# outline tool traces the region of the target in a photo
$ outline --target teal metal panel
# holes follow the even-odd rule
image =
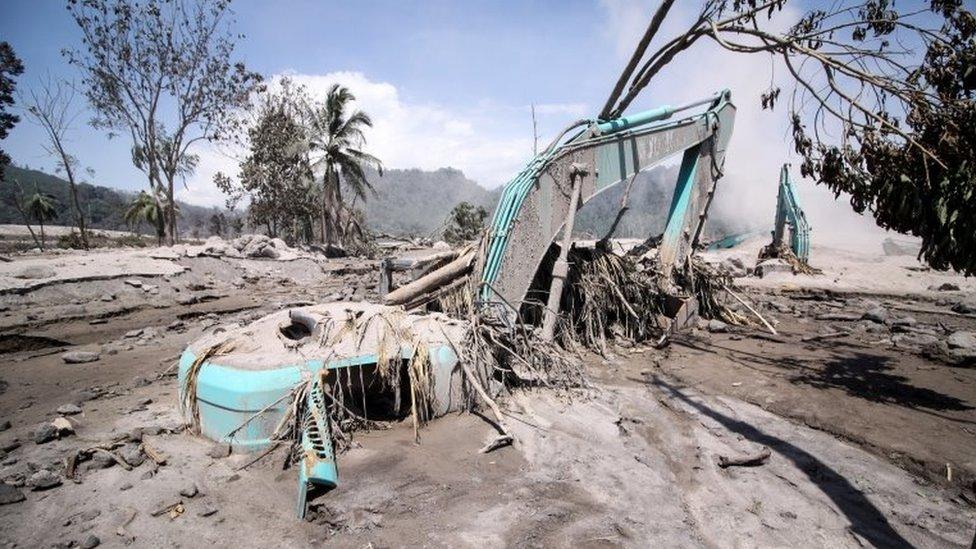
[[[661,249],[675,249],[684,227],[697,170],[700,150],[700,145],[696,145],[684,152],[678,178],[669,211],[667,222],[662,240]]]

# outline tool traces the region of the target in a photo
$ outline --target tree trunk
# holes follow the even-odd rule
[[[334,169],[331,166],[327,168],[325,179],[328,183],[324,195],[325,199],[323,203],[323,226],[325,227],[324,234],[323,243],[327,245],[335,245],[342,246],[341,223],[341,205],[342,201],[339,178]]]
[[[76,223],[80,233],[82,243],[86,251],[90,249],[85,223],[84,213],[81,208],[78,196],[78,192],[73,170],[71,167],[70,160],[67,154],[61,146],[60,139],[56,139],[55,144],[62,159],[69,185],[72,201],[76,214]]]
[[[17,188],[17,193],[13,198],[13,203],[15,207],[20,214],[26,227],[30,234],[34,242],[39,248],[43,248],[43,247],[33,229],[30,222],[30,218],[22,206],[21,199],[23,195],[23,190],[18,180],[13,181]]]
[[[174,184],[172,175],[167,175],[167,197],[169,209],[168,212],[168,226],[169,231],[168,244],[172,246],[176,244],[178,240],[177,226],[176,207],[174,196]]]
[[[43,219],[39,219],[39,225],[41,237],[41,250],[44,251],[46,244],[46,239],[44,230],[44,226]]]

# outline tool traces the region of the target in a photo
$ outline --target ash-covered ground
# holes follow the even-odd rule
[[[282,453],[273,453],[256,462],[185,432],[178,410],[174,361],[186,345],[204,333],[227,329],[289,306],[333,300],[377,300],[378,262],[352,258],[332,259],[266,242],[237,247],[212,240],[209,245],[20,256],[0,265],[0,543],[9,547],[178,546],[595,546],[877,546],[970,547],[976,531],[976,281],[928,270],[911,256],[845,252],[814,246],[811,261],[823,274],[739,276],[739,290],[778,330],[705,322],[676,336],[668,347],[616,345],[607,356],[585,356],[590,388],[576,391],[522,390],[499,399],[518,441],[486,455],[477,452],[496,432],[476,413],[447,416],[430,422],[415,445],[411,421],[356,435],[354,448],[339,457],[340,487],[313,500],[309,521],[295,519],[296,471],[282,468]],[[761,241],[706,256],[746,275]],[[66,461],[78,450],[110,446],[125,463],[97,451],[66,479]],[[720,459],[760,455],[765,447],[771,454],[760,466],[721,468]]]

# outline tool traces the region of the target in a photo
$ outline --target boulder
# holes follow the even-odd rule
[[[942,345],[946,354],[953,359],[953,362],[960,361],[968,363],[968,362],[976,360],[976,337],[973,332],[965,331],[956,331],[949,335],[949,336]]]
[[[137,443],[128,443],[120,451],[120,455],[124,461],[133,467],[137,467],[146,461],[146,457],[139,444]]]
[[[957,284],[949,282],[945,282],[940,285],[934,285],[927,287],[931,291],[960,291],[961,287]]]
[[[36,491],[45,490],[59,486],[62,482],[60,476],[46,469],[41,469],[36,472],[27,479],[26,483],[32,490]]]
[[[884,307],[876,306],[863,313],[862,318],[876,323],[882,324],[887,321],[889,313]]]
[[[742,259],[738,257],[730,257],[725,259],[721,262],[720,266],[725,268],[733,277],[742,277],[747,275],[748,271]]]
[[[778,258],[773,258],[760,261],[755,268],[755,272],[758,277],[763,277],[773,273],[793,273],[793,267],[787,262]]]
[[[33,432],[33,439],[36,444],[43,444],[49,442],[58,438],[58,429],[50,423],[43,423]]]
[[[82,409],[77,405],[72,403],[68,403],[60,406],[56,410],[58,414],[65,415],[74,415],[82,413]]]
[[[53,268],[45,266],[28,266],[20,270],[13,275],[15,278],[24,279],[41,279],[54,277],[57,274]]]
[[[214,235],[208,238],[203,245],[203,253],[208,255],[217,256],[223,256],[231,246],[219,236]]]
[[[78,364],[98,361],[100,358],[100,353],[92,351],[69,351],[61,355],[61,359],[68,364]]]
[[[976,304],[969,303],[960,301],[960,302],[954,304],[951,308],[952,311],[961,314],[976,314]]]
[[[716,333],[723,333],[728,331],[728,325],[724,322],[720,320],[716,319],[710,319],[708,322],[706,327],[709,332]]]
[[[247,257],[267,257],[263,255],[265,249],[269,247],[273,248],[270,243],[270,239],[264,235],[247,235],[250,237],[241,250],[242,254]]]
[[[956,331],[949,336],[946,341],[950,349],[956,349],[976,353],[976,336],[974,336],[973,332],[965,331]]]
[[[51,421],[51,424],[57,431],[58,436],[61,437],[75,433],[74,432],[74,427],[71,422],[64,417],[58,417]]]
[[[21,502],[26,499],[23,493],[15,486],[5,483],[0,482],[0,505],[3,505]]]

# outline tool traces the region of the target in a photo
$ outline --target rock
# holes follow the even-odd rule
[[[250,257],[263,257],[273,259],[279,259],[282,254],[282,251],[277,249],[270,245],[266,245],[257,253]]]
[[[34,491],[38,491],[50,489],[62,485],[61,477],[46,469],[41,469],[34,473],[27,479],[26,484]]]
[[[865,312],[862,316],[863,320],[868,320],[877,323],[882,324],[887,321],[889,314],[885,307],[877,306]]]
[[[74,427],[69,420],[63,417],[58,417],[52,420],[51,424],[57,431],[59,437],[65,436],[74,433]]]
[[[84,539],[80,545],[80,549],[93,549],[101,544],[101,540],[97,536],[90,534]]]
[[[137,338],[141,336],[143,333],[144,329],[135,329],[126,332],[123,337],[127,339]]]
[[[175,246],[169,249],[163,248],[153,250],[148,253],[149,257],[154,259],[169,260],[178,260],[185,252],[185,247],[179,247]]]
[[[443,241],[436,241],[431,247],[435,250],[452,250],[451,246],[447,243]]]
[[[130,286],[137,288],[141,288],[144,284],[142,282],[136,279],[127,279],[123,282]]]
[[[105,294],[100,297],[100,300],[104,302],[110,302],[115,300],[116,296],[113,294]]]
[[[178,498],[169,499],[159,500],[153,507],[153,509],[150,513],[151,516],[156,517],[168,512],[171,509],[182,504],[182,500]]]
[[[120,492],[121,491],[126,491],[132,488],[133,487],[132,483],[128,482],[127,482],[123,484],[119,487]]]
[[[904,341],[913,345],[923,348],[931,346],[939,343],[939,339],[935,336],[927,334],[915,333],[909,333],[904,336]]]
[[[92,454],[91,462],[91,468],[96,469],[105,469],[114,466],[116,463],[113,457],[104,452],[97,451]]]
[[[199,492],[199,490],[195,483],[191,482],[179,489],[179,494],[187,498],[192,498],[196,496]]]
[[[94,362],[100,360],[100,353],[92,351],[69,351],[61,355],[61,359],[68,364],[77,364]]]
[[[957,284],[949,282],[945,282],[940,285],[933,285],[928,288],[931,291],[960,291],[961,288]]]
[[[951,311],[961,314],[976,314],[976,304],[972,304],[963,302],[958,302],[951,307]]]
[[[976,349],[976,338],[972,332],[964,331],[956,331],[947,338],[947,342],[950,348],[969,349]]]
[[[8,420],[2,420],[4,421],[0,421],[0,432],[5,431],[11,428],[11,422]]]
[[[293,251],[289,250],[279,250],[277,260],[280,261],[292,261],[299,258],[299,255]]]
[[[219,510],[211,505],[207,504],[204,508],[197,512],[197,517],[208,517],[214,515]]]
[[[49,442],[58,438],[58,429],[48,422],[39,426],[34,432],[33,439],[36,444],[43,444]]]
[[[69,403],[59,406],[56,410],[58,414],[65,415],[74,415],[82,413],[82,409],[78,405]]]
[[[247,235],[250,237],[246,242],[243,248],[239,248],[244,256],[249,257],[266,257],[264,250],[270,247],[274,254],[274,249],[270,242],[270,239],[265,235]]]
[[[183,329],[185,327],[185,323],[180,320],[175,320],[165,328],[170,331],[175,331]]]
[[[15,273],[13,276],[20,279],[41,279],[54,277],[56,275],[56,271],[50,267],[42,266],[28,266]]]
[[[906,316],[898,318],[892,321],[892,326],[907,327],[913,326],[917,324],[917,320],[911,316]]]
[[[185,306],[190,305],[197,303],[200,299],[196,296],[190,295],[185,295],[177,298],[176,300],[177,304]]]
[[[737,257],[729,257],[722,261],[720,265],[726,269],[733,277],[742,277],[748,275],[748,270],[741,258]]]
[[[80,389],[75,392],[75,398],[74,402],[79,403],[93,400],[98,399],[100,395],[98,391],[94,389]]]
[[[274,238],[270,240],[270,245],[277,249],[282,251],[290,249],[288,245],[282,239],[278,238]]]
[[[720,320],[716,319],[710,319],[707,324],[707,331],[714,333],[724,333],[728,331],[728,325],[724,322]]]
[[[763,277],[771,273],[793,273],[793,267],[787,262],[778,258],[773,258],[760,261],[755,268],[756,276]]]
[[[21,502],[26,499],[24,494],[15,486],[5,483],[0,483],[0,505],[4,505]]]
[[[207,453],[208,456],[214,458],[224,458],[228,457],[231,453],[232,449],[230,444],[224,443],[216,443],[211,446]]]

